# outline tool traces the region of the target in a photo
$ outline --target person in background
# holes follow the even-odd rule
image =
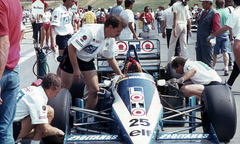
[[[21,43],[24,36],[25,31],[25,27],[21,21],[21,34],[20,43]]]
[[[40,141],[42,137],[50,136],[51,135],[64,136],[64,132],[61,130],[57,128],[50,125],[50,124],[54,117],[54,110],[51,106],[47,105],[48,100],[52,98],[57,97],[57,95],[60,91],[62,86],[62,82],[60,77],[55,74],[51,73],[49,73],[44,76],[42,81],[41,86],[35,87],[37,86],[30,86],[26,88],[22,89],[18,92],[17,103],[17,108],[13,126],[14,132],[14,138],[16,143],[20,141],[25,138],[31,138],[31,144],[40,144]]]
[[[27,19],[26,15],[25,8],[26,7],[22,6],[22,21],[25,27],[26,21],[26,17]]]
[[[229,13],[230,15],[234,10],[234,6],[233,8],[234,4],[233,0],[225,0],[225,8]],[[229,65],[228,63],[229,70],[233,70],[233,63],[234,63],[236,62],[233,62],[232,53],[232,47],[233,46],[229,47],[228,51],[229,59]],[[234,39],[230,37],[230,33],[228,33],[229,35],[229,41],[230,39],[229,43],[232,43]]]
[[[123,0],[117,0],[116,3],[117,1],[117,6],[113,7],[110,12],[110,16],[114,15],[118,15],[118,17],[123,10],[123,9],[122,5],[121,7]]]
[[[36,15],[31,13],[30,15],[30,19],[29,17],[32,27],[33,31],[33,36],[31,37],[35,40],[33,41],[36,41],[34,37],[34,34],[36,26]]]
[[[229,31],[224,33],[223,33],[217,36],[216,41],[216,45],[214,47],[213,60],[213,64],[214,70],[217,60],[217,56],[221,49],[222,56],[223,54],[224,68],[224,76],[228,76],[229,75],[228,68],[229,60],[229,56],[227,52],[228,51],[229,41],[229,34],[228,36]],[[229,13],[224,7],[225,5],[225,0],[216,0],[217,12],[219,13],[220,17],[220,22],[222,28],[225,24],[230,14]],[[232,33],[232,29],[230,31],[231,35]]]
[[[235,80],[239,74],[240,58],[239,56],[240,52],[240,14],[239,16],[240,10],[240,1],[238,0],[233,0],[234,2],[237,7],[235,9],[228,18],[228,19],[223,27],[222,27],[217,31],[213,33],[209,36],[207,38],[208,43],[212,38],[213,38],[225,32],[230,29],[233,29],[233,37],[235,37],[234,43],[233,46],[233,51],[235,58],[235,64],[237,64],[237,66],[234,66],[230,77],[226,85],[232,86]]]
[[[172,5],[177,1],[175,0],[171,0],[169,4],[170,7],[163,11],[161,21],[162,19],[162,38],[167,38],[167,48],[169,48],[169,44],[172,33],[173,21],[173,16]],[[179,40],[178,38],[177,43],[175,48],[175,52],[174,56],[180,56],[180,47]],[[165,31],[166,28],[166,33]]]
[[[99,16],[101,12],[101,8],[98,8],[97,12],[95,12],[96,17],[97,19],[97,23],[99,23],[99,18],[100,20]]]
[[[149,12],[151,13],[153,20],[153,24],[154,22],[155,16],[154,12],[152,8],[151,7]]]
[[[219,29],[221,28],[220,21],[220,16],[217,12],[213,7],[213,0],[200,0],[202,3],[203,9],[204,9],[200,18],[198,22],[197,34],[196,51],[196,57],[197,61],[201,61],[208,65],[209,67],[213,68],[213,46],[209,44],[206,40],[206,39],[211,33],[215,32]]]
[[[173,4],[172,8],[173,10],[173,27],[171,36],[170,41],[168,53],[168,62],[171,62],[171,60],[174,55],[174,53],[176,46],[178,38],[179,38],[180,45],[181,49],[181,53],[184,58],[189,58],[187,47],[187,22],[188,24],[189,29],[191,32],[191,23],[189,13],[189,7],[186,1],[181,0],[177,0],[177,2]]]
[[[79,29],[81,24],[79,12],[78,14],[79,9],[78,11],[73,14],[73,21],[74,25],[73,23],[74,27],[74,33],[76,33]]]
[[[162,20],[163,16],[163,11],[164,13],[163,8],[163,6],[159,6],[156,12],[155,13],[157,21],[158,34],[160,35],[162,32],[162,27],[166,26],[164,25],[162,25],[163,18]]]
[[[53,11],[52,16],[51,24],[50,29],[51,44],[51,48],[55,53],[55,48],[58,48],[59,50],[59,55],[62,55],[64,50],[67,48],[67,43],[68,41],[71,37],[74,32],[73,27],[71,23],[71,13],[70,9],[73,5],[75,1],[76,0],[63,0],[64,3],[62,4]],[[61,76],[61,71],[59,67],[57,70],[58,77],[59,76]],[[55,34],[56,36],[56,42],[55,39]]]
[[[113,7],[109,6],[108,11],[106,14],[106,19],[110,16],[110,12],[112,8]]]
[[[152,14],[148,11],[150,10],[149,6],[145,6],[144,11],[140,16],[139,18],[142,22],[143,20],[143,32],[149,32],[154,29],[154,26]]]
[[[88,12],[86,12],[84,13],[83,22],[84,20],[86,24],[90,24],[97,23],[96,17],[95,13],[92,12],[92,7],[90,4],[88,7]]]
[[[22,12],[22,8],[19,0],[2,0],[0,3],[1,8],[0,9],[0,144],[14,144],[13,133],[13,122],[15,114],[17,100],[16,100],[19,87],[20,83],[19,72],[19,68],[18,64],[20,57],[20,44],[21,32]]]
[[[100,24],[104,24],[106,19],[106,16],[104,8],[101,8],[101,10],[99,16],[99,22]]]
[[[134,39],[138,39],[138,37],[134,29],[134,15],[132,11],[132,10],[135,0],[125,0],[125,10],[124,10],[120,13],[120,17],[121,17],[126,20],[127,24],[127,27],[123,29],[119,37],[120,40],[125,40],[130,39],[128,40]]]
[[[41,40],[40,47],[43,47],[43,45],[45,37],[46,37],[46,46],[50,46],[49,45],[48,41],[49,43],[50,30],[51,14],[48,10],[49,7],[47,2],[44,2],[44,13],[41,15],[40,16],[42,20],[41,33]]]

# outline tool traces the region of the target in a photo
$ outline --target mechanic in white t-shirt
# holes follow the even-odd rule
[[[94,59],[97,54],[102,54],[107,60],[109,64],[117,75],[123,75],[117,64],[115,57],[115,52],[117,48],[115,43],[115,39],[121,34],[122,29],[126,27],[126,24],[123,18],[118,16],[114,15],[109,17],[106,21],[104,25],[102,24],[91,24],[85,25],[75,34],[73,36],[68,42],[69,46],[64,52],[64,54],[68,55],[66,59],[59,64],[62,70],[62,79],[66,89],[70,89],[73,79],[79,83],[81,76],[89,91],[89,94],[86,106],[85,108],[96,109],[97,103],[97,92],[99,91],[98,82],[98,76],[94,64]]]
[[[57,95],[60,91],[62,86],[62,82],[60,77],[55,74],[51,73],[45,75],[42,81],[41,86],[35,87],[37,86],[30,86],[19,91],[18,95],[17,96],[17,105],[16,112],[13,125],[14,137],[16,143],[22,139],[26,138],[30,138],[32,139],[31,144],[39,144],[42,137],[44,137],[52,135],[60,136],[64,136],[64,132],[61,130],[57,128],[50,125],[51,121],[53,120],[54,114],[54,110],[51,106],[47,105],[48,99],[50,99],[57,96]]]
[[[132,11],[132,10],[135,0],[125,0],[125,10],[124,10],[120,13],[120,17],[121,17],[126,20],[127,24],[127,27],[123,29],[119,37],[120,40],[134,39],[138,39],[138,37],[134,29],[134,15]]]
[[[193,61],[187,60],[184,58],[179,56],[172,60],[171,65],[172,63],[172,68],[176,70],[176,73],[180,74],[184,74],[181,78],[177,79],[174,78],[170,80],[171,83],[175,83],[174,82],[178,83],[182,83],[185,81],[186,81],[181,88],[181,90],[185,92],[185,96],[187,97],[196,96],[196,100],[200,100],[203,89],[204,91],[205,86],[212,85],[221,85],[221,81],[222,81],[220,77],[215,70],[211,68],[202,62],[198,61]],[[187,81],[189,79],[192,81]]]
[[[67,43],[68,41],[71,37],[74,32],[74,30],[71,22],[73,13],[70,10],[70,9],[73,5],[75,1],[76,0],[65,0],[64,4],[61,5],[54,10],[52,14],[52,19],[50,29],[51,47],[51,48],[55,53],[55,49],[58,45],[59,53],[59,55],[62,55],[64,50],[66,49],[68,45]],[[61,75],[61,71],[59,67],[57,70],[57,74],[60,76]],[[56,34],[56,42],[54,38]]]

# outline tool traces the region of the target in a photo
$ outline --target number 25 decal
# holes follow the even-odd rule
[[[142,125],[140,126],[150,126],[150,122],[149,124],[148,119],[132,119],[128,122],[132,123],[130,125],[130,127]]]

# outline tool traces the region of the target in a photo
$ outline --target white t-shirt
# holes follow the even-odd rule
[[[174,3],[172,7],[173,7],[173,12],[176,12],[177,14],[177,24],[187,24],[187,20],[189,19],[189,6],[187,5],[185,6],[181,3],[183,2],[177,1],[178,2]]]
[[[234,10],[228,18],[228,19],[225,24],[226,25],[232,28],[233,30],[233,34],[236,38],[236,39],[240,40],[240,6],[238,6],[238,7],[234,9]]]
[[[110,59],[112,59],[115,55],[117,52],[117,47],[115,43],[115,39],[113,38],[105,38],[104,31],[104,24],[88,24],[86,25],[85,25],[75,34],[69,39],[68,44],[68,45],[72,44],[77,50],[77,57],[82,60],[86,62],[88,62],[94,58],[97,54],[102,54],[105,58]]]
[[[163,19],[163,16],[162,18],[163,14],[163,10],[159,11],[161,10],[157,10],[156,13],[158,15],[157,18],[159,18]]]
[[[73,20],[80,20],[80,16],[79,13],[74,13]]]
[[[65,6],[61,5],[55,9],[52,14],[52,18],[51,25],[55,25],[56,26],[55,29],[55,34],[58,35],[63,36],[67,35],[71,34],[70,35],[74,33],[73,27],[71,23],[71,19],[72,13],[69,8],[69,10],[67,10]]]
[[[125,39],[123,40],[129,39],[133,39],[133,35],[129,27],[128,28],[128,23],[132,22],[133,29],[134,27],[134,15],[132,11],[128,9],[123,10],[120,14],[120,18],[121,17],[126,20],[127,26],[127,27],[123,29],[119,37],[119,39]]]
[[[167,8],[167,9],[163,11],[163,18],[162,18],[163,20],[165,15],[166,17],[165,22],[167,30],[168,29],[172,29],[173,23],[173,16],[172,7],[171,7]]]
[[[193,68],[197,69],[196,70],[196,73],[190,78],[194,84],[199,84],[206,85],[214,81],[220,82],[221,84],[221,80],[222,81],[220,77],[215,70],[214,70],[202,62],[200,61],[191,61],[187,60],[184,66],[184,73],[186,73]]]
[[[30,86],[19,91],[18,95],[17,96],[17,105],[16,112],[15,116],[14,121],[19,121],[26,117],[26,116],[30,115],[32,124],[39,124],[48,123],[47,112],[47,104],[48,98],[44,90],[41,86],[37,87],[33,86]]]
[[[45,11],[47,12],[44,12],[42,19],[42,22],[45,23],[49,23],[50,22],[51,14],[49,11]]]

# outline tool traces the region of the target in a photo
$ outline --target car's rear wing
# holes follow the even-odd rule
[[[130,45],[133,45],[136,49],[137,54],[140,61],[141,67],[147,71],[148,73],[153,74],[153,72],[160,72],[160,65],[161,61],[160,56],[160,41],[157,39],[150,39],[146,40],[140,39],[138,40],[126,40],[116,41],[116,43],[118,50],[118,55],[115,57],[119,64],[120,68],[124,65],[124,60],[126,59],[126,55]],[[98,55],[97,60],[97,69],[100,71],[102,71],[102,74],[113,73],[113,71],[111,67],[109,66],[107,61],[106,58],[105,58],[100,55]]]

